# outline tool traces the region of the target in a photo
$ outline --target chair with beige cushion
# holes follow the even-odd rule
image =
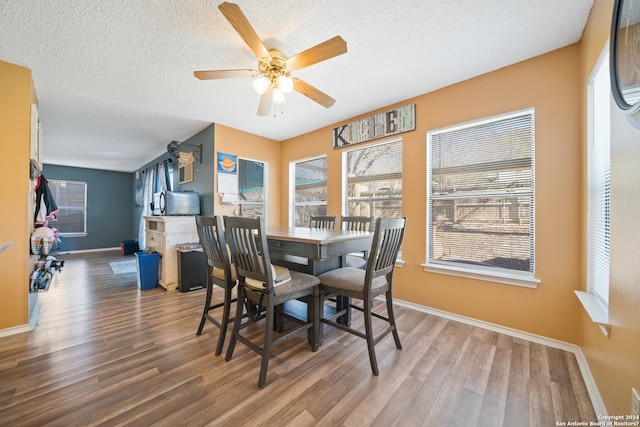
[[[234,319],[230,318],[231,304],[237,300],[232,297],[232,291],[236,284],[236,274],[231,265],[224,236],[221,216],[210,217],[196,216],[196,223],[199,240],[205,254],[208,270],[207,290],[204,309],[199,327],[196,335],[201,335],[207,319],[220,329],[215,355],[220,355],[223,347],[228,326]],[[211,304],[215,284],[224,290],[224,297],[222,302]],[[222,308],[222,317],[220,322],[210,313],[218,308]]]
[[[310,220],[310,228],[327,229],[336,229],[337,216],[312,216]]]
[[[378,375],[378,369],[375,351],[375,345],[387,335],[392,332],[395,341],[396,349],[402,349],[393,313],[392,286],[393,273],[397,256],[403,239],[406,222],[406,218],[377,218],[373,240],[365,270],[350,267],[346,267],[329,271],[318,276],[321,281],[321,308],[324,304],[325,295],[335,294],[344,296],[349,298],[362,300],[363,307],[348,304],[346,310],[338,311],[330,316],[321,318],[321,322],[366,339],[372,373]],[[334,319],[344,315],[351,307],[364,312],[364,332],[336,322]],[[372,311],[374,297],[385,294],[387,312],[386,316]],[[372,322],[374,317],[386,322],[385,328],[374,335]]]
[[[238,301],[231,339],[228,346],[225,361],[232,359],[236,341],[240,341],[262,356],[258,387],[263,388],[266,384],[266,375],[272,347],[291,337],[302,330],[307,330],[307,338],[313,352],[319,344],[319,279],[311,275],[289,270],[283,267],[271,265],[263,218],[224,217],[225,230],[238,280]],[[282,306],[285,302],[301,298],[307,302],[307,320],[303,321],[289,316],[281,312],[285,319],[294,321],[298,326],[274,339],[275,306]],[[256,344],[247,336],[241,333],[247,326],[264,321],[262,345]],[[250,316],[243,322],[243,304],[256,305],[265,309],[260,316]],[[251,328],[254,335],[255,329]]]
[[[373,221],[373,217],[363,216],[343,216],[341,219],[341,226],[343,230],[358,231],[369,231],[372,229]],[[351,267],[363,269],[365,268],[368,255],[368,251],[366,251],[361,254],[350,254],[345,257],[345,265]]]

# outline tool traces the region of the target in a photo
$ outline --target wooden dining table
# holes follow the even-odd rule
[[[345,266],[346,254],[370,250],[374,234],[372,232],[310,228],[306,227],[267,227],[266,234],[271,259],[274,264],[281,265],[293,270],[316,275]]]
[[[270,257],[273,264],[284,266],[291,270],[303,272],[317,276],[325,272],[345,266],[346,255],[351,253],[368,251],[371,247],[374,232],[326,229],[319,229],[307,227],[266,227],[266,234]],[[298,301],[292,301],[285,304],[285,312],[300,318],[306,318],[306,305]],[[337,295],[335,308],[325,307],[324,310],[341,310],[349,307],[350,299]],[[338,323],[349,325],[351,321],[349,309],[345,315],[338,318]],[[322,340],[322,333],[320,333],[317,344],[320,345]]]

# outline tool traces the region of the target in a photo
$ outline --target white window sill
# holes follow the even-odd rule
[[[598,325],[605,336],[609,336],[610,329],[608,309],[602,305],[592,293],[576,290],[575,293],[592,321]]]
[[[428,264],[422,264],[424,271],[461,277],[516,286],[531,288],[535,289],[541,281],[532,275],[524,275],[504,273],[500,273],[493,271],[483,271],[479,269],[472,269],[455,266],[440,264]]]

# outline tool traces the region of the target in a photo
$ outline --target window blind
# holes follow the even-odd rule
[[[609,290],[610,213],[610,190],[611,186],[610,159],[610,104],[608,60],[604,59],[591,84],[591,121],[592,129],[590,143],[588,151],[588,196],[587,225],[588,253],[587,274],[588,288],[604,306],[608,308]]]
[[[430,263],[445,263],[487,270],[500,269],[534,273],[534,113],[533,108],[518,112],[428,133],[428,255]]]
[[[87,183],[78,181],[49,180],[49,188],[59,210],[56,216],[56,221],[49,224],[49,226],[57,228],[61,235],[80,235],[86,233],[86,205]]]
[[[402,140],[394,140],[394,141],[351,150],[345,153],[346,198],[345,202],[346,208],[346,215],[354,216],[392,217],[397,218],[402,217]]]

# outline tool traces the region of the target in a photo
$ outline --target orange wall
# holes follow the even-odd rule
[[[407,218],[407,231],[403,245],[404,267],[396,269],[393,295],[398,299],[573,343],[578,342],[578,322],[580,306],[573,292],[579,287],[581,252],[580,208],[581,204],[581,172],[580,109],[575,106],[584,91],[575,77],[579,70],[578,45],[571,46],[398,104],[416,103],[416,131],[403,133],[403,213]],[[537,290],[425,272],[420,265],[426,261],[426,134],[428,130],[525,108],[535,106],[536,135],[536,277],[542,281]],[[287,141],[282,144],[282,166],[294,160],[323,153],[328,153],[328,213],[341,214],[341,150],[331,149],[331,130],[340,123]],[[282,225],[288,222],[288,169],[283,166],[280,184]],[[394,105],[367,114],[388,110]]]
[[[214,144],[216,153],[214,159],[217,159],[217,152],[235,155],[248,159],[262,161],[268,163],[268,197],[267,218],[268,226],[279,225],[280,194],[277,190],[277,185],[280,179],[280,146],[279,142],[227,127],[220,124],[215,124],[214,133]],[[222,205],[216,189],[216,196],[214,196],[214,211],[216,215],[234,215],[234,206]],[[217,181],[217,172],[214,177]]]
[[[611,327],[610,335],[605,337],[584,311],[580,309],[580,336],[579,343],[587,359],[590,369],[609,414],[630,414],[631,387],[640,391],[640,273],[638,266],[640,255],[640,224],[638,220],[640,205],[640,131],[632,127],[614,103],[611,114],[611,196],[610,295],[609,312]],[[581,43],[581,86],[586,87],[588,78],[608,40],[614,0],[596,0]],[[583,139],[586,144],[586,130]],[[583,118],[586,124],[586,112]],[[586,204],[583,209],[586,213]]]
[[[29,175],[30,140],[30,105],[34,97],[31,73],[28,69],[0,61],[0,127],[0,146],[10,154],[2,156],[0,163],[0,180],[3,184],[0,191],[2,206],[0,210],[0,242],[13,241],[13,246],[0,254],[0,290],[2,294],[0,301],[0,329],[26,325],[28,321],[28,262],[30,250],[29,239],[30,210],[29,205],[30,184]]]

